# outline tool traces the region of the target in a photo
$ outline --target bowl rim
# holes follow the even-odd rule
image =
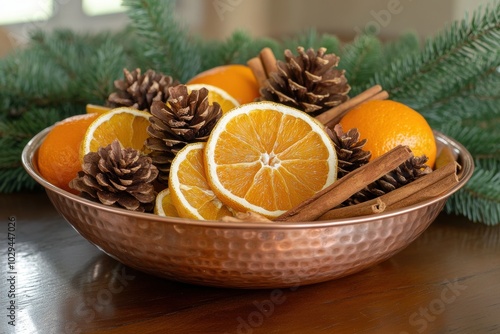
[[[22,164],[27,173],[48,192],[52,192],[69,200],[98,210],[127,216],[133,218],[151,220],[172,224],[217,228],[248,229],[271,229],[275,230],[284,229],[322,228],[336,226],[342,226],[365,223],[393,217],[405,214],[446,199],[463,187],[472,176],[474,169],[474,162],[472,156],[462,144],[438,131],[433,130],[437,144],[447,146],[451,148],[456,157],[460,157],[461,170],[459,176],[459,182],[448,192],[431,199],[400,209],[364,216],[318,221],[292,222],[226,222],[218,220],[197,220],[185,218],[160,216],[153,213],[145,213],[132,211],[117,207],[109,206],[83,198],[55,186],[42,177],[34,161],[39,148],[44,139],[53,126],[49,126],[31,138],[23,149],[21,157]]]

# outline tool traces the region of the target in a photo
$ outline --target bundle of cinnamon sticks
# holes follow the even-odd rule
[[[368,185],[394,169],[413,155],[406,146],[399,146],[348,174],[311,198],[288,211],[274,221],[300,221],[327,220],[362,216],[411,206],[436,197],[452,189],[459,181],[457,172],[460,167],[457,162],[453,160],[443,161],[444,165],[437,166],[435,170],[403,186],[372,200],[349,206],[337,207],[344,201]],[[444,152],[449,149],[444,148],[440,154],[451,156]]]
[[[229,221],[262,222],[279,222],[283,221],[300,222],[346,218],[368,215],[411,206],[436,197],[451,190],[459,181],[458,174],[460,167],[449,147],[444,147],[438,154],[434,170],[408,184],[372,200],[350,206],[340,207],[340,204],[359,191],[393,170],[413,156],[409,148],[405,146],[398,146],[385,154],[356,169],[308,199],[273,220],[254,214],[241,214],[225,220]],[[336,107],[335,107],[315,117],[329,128],[335,126],[348,111],[366,101],[387,99],[389,95],[381,86],[376,85]],[[276,59],[269,48],[264,48],[258,56],[247,62],[261,85],[265,84],[272,72],[277,70]]]

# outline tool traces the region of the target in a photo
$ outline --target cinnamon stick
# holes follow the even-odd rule
[[[316,119],[322,123],[330,127],[338,123],[343,116],[351,109],[373,97],[382,92],[382,87],[379,85],[375,85],[356,96],[339,105],[324,112],[317,116]]]
[[[388,92],[384,90],[369,98],[362,102],[364,102],[378,100],[385,100],[389,98],[389,94]]]
[[[269,78],[271,73],[277,71],[277,61],[273,52],[269,47],[267,47],[262,49],[259,55],[261,61],[265,70],[267,77]]]
[[[337,206],[357,192],[397,167],[413,155],[408,147],[400,145],[375,159],[367,164],[360,167],[355,170],[316,194],[307,200],[276,218],[277,221],[310,221],[315,220],[331,209]]]
[[[411,194],[407,197],[402,200],[396,202],[390,206],[391,211],[392,210],[410,206],[424,201],[432,199],[448,191],[455,186],[459,181],[459,180],[455,172],[454,174],[447,175],[447,176],[437,181],[433,184],[429,184],[426,188],[421,189],[420,193]],[[419,191],[417,188],[417,192]]]
[[[328,211],[324,214],[320,216],[317,220],[327,220],[347,218],[370,215],[377,213],[381,213],[386,210],[387,204],[379,197],[376,198],[368,201],[353,205],[332,209]]]
[[[354,205],[334,209],[330,210],[318,218],[318,220],[327,220],[367,215],[382,212],[374,210],[380,210],[380,203],[383,203],[385,211],[387,211],[409,206],[431,199],[448,191],[458,183],[458,179],[456,172],[458,164],[452,161],[450,163],[423,176],[406,185],[374,199]]]
[[[265,83],[267,79],[266,70],[265,72],[264,66],[260,58],[259,57],[255,57],[246,62],[249,68],[250,68],[256,78],[259,87],[264,87]]]

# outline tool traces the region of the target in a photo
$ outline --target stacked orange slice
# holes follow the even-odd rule
[[[189,145],[178,153],[171,166],[169,184],[172,200],[181,217],[218,219],[224,214],[229,214],[233,211],[253,211],[269,218],[276,217],[300,203],[331,184],[336,180],[337,170],[337,157],[333,143],[324,130],[324,126],[302,111],[273,102],[253,102],[235,108],[223,115],[212,131],[206,144],[202,143]],[[216,209],[209,215],[200,212],[206,203],[211,203]]]
[[[83,161],[83,156],[90,152],[96,152],[100,147],[104,147],[110,144],[116,139],[120,142],[123,147],[132,148],[143,151],[145,151],[144,142],[148,137],[147,128],[149,124],[150,113],[127,107],[120,107],[101,113],[88,127],[81,146],[80,153],[80,160]]]

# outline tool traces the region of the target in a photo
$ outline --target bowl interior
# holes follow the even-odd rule
[[[366,216],[325,221],[264,223],[230,223],[219,221],[206,221],[169,217],[161,217],[151,213],[138,213],[93,202],[58,188],[46,181],[39,173],[36,162],[37,150],[50,128],[36,135],[26,146],[22,155],[22,162],[28,173],[46,189],[47,194],[58,211],[84,238],[115,259],[128,266],[147,273],[170,279],[189,283],[220,287],[243,288],[282,288],[317,283],[352,274],[387,259],[407,246],[425,230],[441,211],[448,197],[461,188],[471,176],[473,171],[473,158],[462,145],[438,132],[434,133],[439,148],[449,146],[461,168],[457,185],[448,192],[426,201],[404,208]]]
[[[459,182],[448,192],[429,200],[407,207],[400,209],[367,216],[350,218],[336,219],[325,221],[299,222],[281,222],[272,224],[274,228],[301,228],[336,225],[359,223],[381,218],[382,217],[389,217],[420,208],[447,198],[464,186],[473,174],[474,166],[473,159],[471,155],[463,145],[453,139],[446,136],[438,131],[434,131],[438,152],[444,147],[449,147],[460,167],[458,174]],[[127,216],[131,216],[154,215],[148,213],[138,213],[119,208],[106,206],[102,204],[90,201],[59,188],[51,184],[40,175],[36,161],[37,157],[38,149],[51,128],[45,129],[33,137],[25,147],[22,153],[22,163],[27,172],[33,179],[44,187],[47,191],[54,192],[71,200],[93,207]],[[270,224],[262,223],[232,223],[216,221],[204,221],[171,217],[162,217],[155,215],[155,219],[161,221],[168,221],[177,223],[204,226],[218,226],[226,228],[268,228]]]

